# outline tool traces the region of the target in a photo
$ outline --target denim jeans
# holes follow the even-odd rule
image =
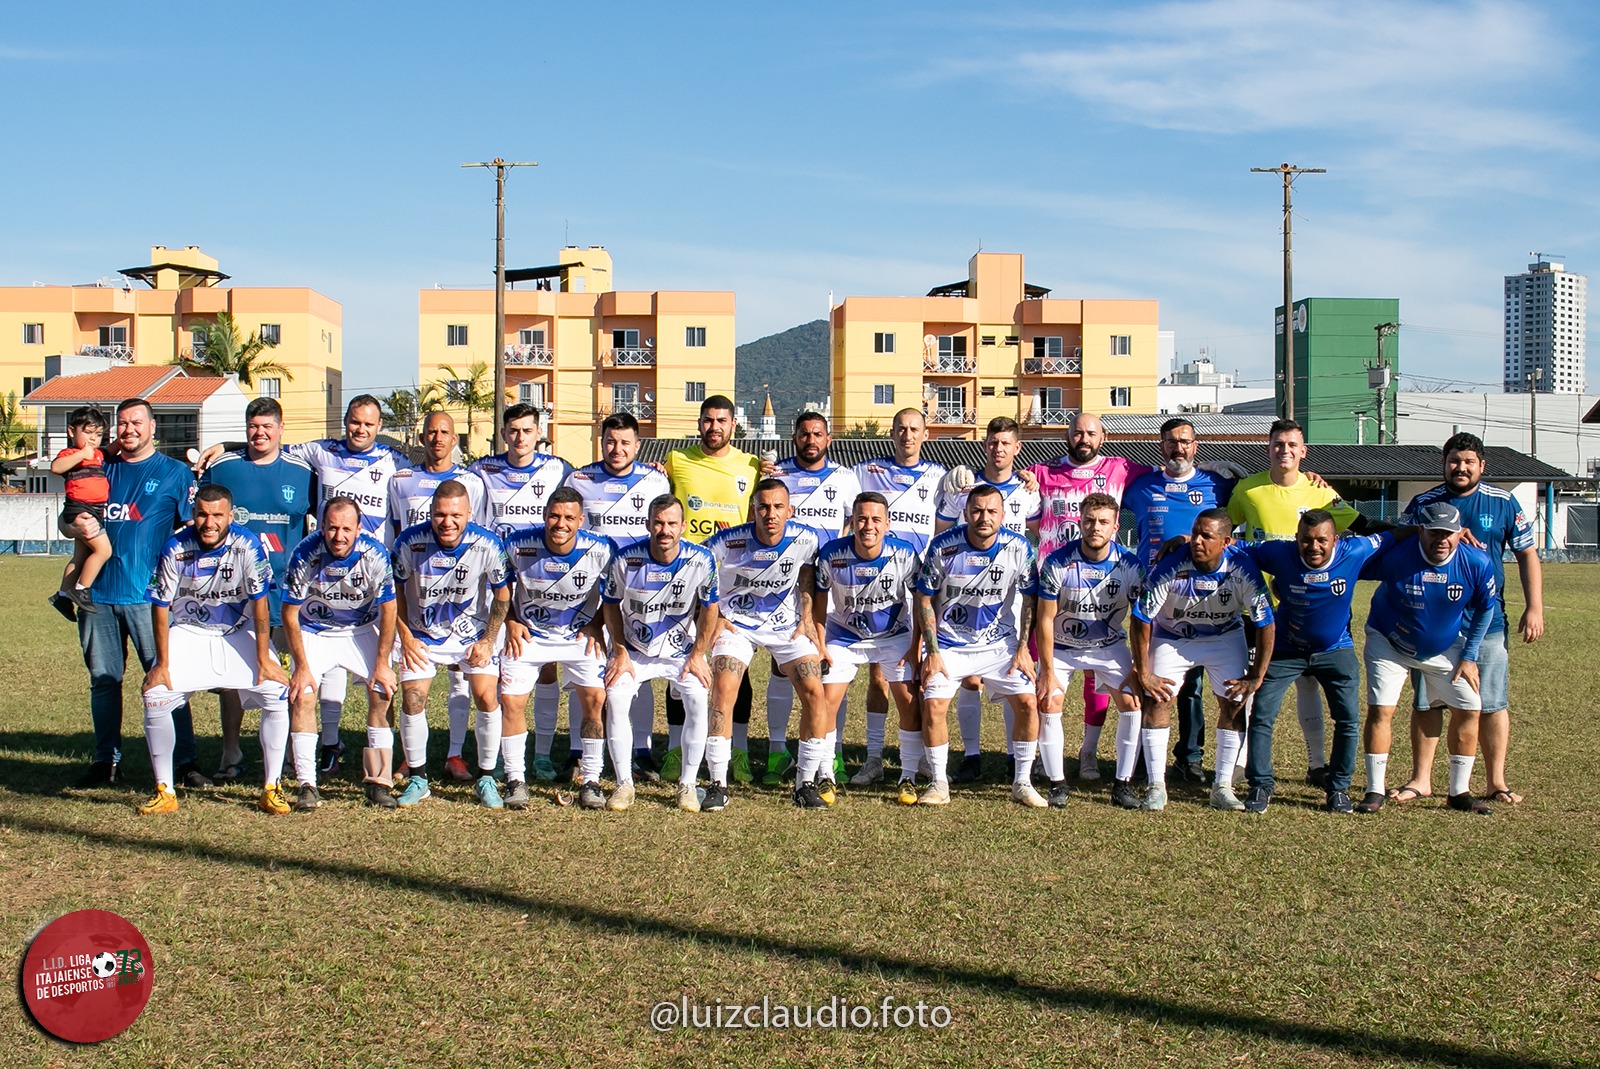
[[[1330,790],[1348,790],[1353,775],[1358,748],[1360,709],[1359,702],[1360,668],[1355,649],[1348,648],[1316,653],[1301,653],[1288,649],[1274,650],[1262,684],[1255,696],[1248,727],[1247,783],[1252,788],[1273,788],[1272,743],[1274,726],[1286,692],[1303,674],[1316,680],[1324,691],[1334,726],[1328,770]]]
[[[90,682],[90,707],[95,737],[94,761],[120,763],[122,755],[123,684],[129,640],[145,672],[154,664],[156,656],[152,611],[150,604],[124,605],[99,604],[97,613],[80,613],[78,618],[80,641]],[[189,704],[185,702],[172,713],[177,736],[174,758],[176,768],[195,761],[196,749]]]
[[[1179,765],[1199,765],[1203,761],[1206,725],[1203,693],[1205,672],[1200,666],[1187,671],[1176,700],[1178,738],[1174,754],[1175,763]]]

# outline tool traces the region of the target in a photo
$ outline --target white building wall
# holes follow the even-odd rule
[[[1462,430],[1478,435],[1489,446],[1505,446],[1532,453],[1531,398],[1526,394],[1419,393],[1402,392],[1397,395],[1397,438],[1399,444],[1441,446],[1452,434]],[[1537,458],[1576,476],[1588,477],[1590,459],[1600,458],[1600,425],[1583,425],[1580,418],[1600,400],[1598,395],[1540,393],[1537,398]]]

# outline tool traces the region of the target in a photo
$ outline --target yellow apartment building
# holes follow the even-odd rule
[[[505,338],[494,339],[494,289],[426,289],[419,291],[419,386],[447,379],[446,367],[463,376],[474,363],[482,361],[492,374],[496,348],[503,347],[506,359],[507,403],[528,403],[537,406],[556,453],[576,464],[598,458],[598,421],[615,411],[627,411],[639,420],[643,437],[677,437],[696,434],[699,405],[708,396],[734,393],[735,295],[727,291],[620,291],[613,288],[612,259],[604,247],[563,247],[555,265],[507,271]],[[478,456],[490,449],[492,413],[476,415],[467,452]],[[458,432],[466,432],[464,408],[447,405],[456,417]]]
[[[339,303],[310,288],[222,286],[229,277],[218,269],[218,262],[193,245],[178,249],[152,246],[148,265],[123,269],[116,283],[0,287],[0,394],[24,396],[43,382],[46,355],[102,356],[113,366],[169,364],[193,351],[193,327],[215,321],[218,312],[231,312],[242,335],[259,333],[273,342],[270,359],[285,366],[293,377],[262,377],[244,391],[249,397],[275,396],[284,407],[286,441],[342,435],[342,310]]]
[[[914,406],[926,412],[933,437],[980,438],[987,422],[998,415],[1018,419],[1025,437],[1059,437],[1077,411],[1143,413],[1156,412],[1158,301],[1051,298],[1048,289],[1025,282],[1022,254],[979,252],[971,258],[966,280],[933,288],[925,297],[847,297],[831,311],[832,405],[835,431],[876,421],[885,434],[895,411]]]

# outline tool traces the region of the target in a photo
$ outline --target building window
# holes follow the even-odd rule
[[[265,377],[260,380],[259,396],[267,398],[279,398],[281,394],[281,379],[277,377]]]
[[[1003,396],[1010,397],[1015,397],[1019,396],[1019,387],[1012,385],[1014,386],[1006,386],[1003,392]]]
[[[996,343],[996,336],[992,335],[986,335],[980,337],[980,346],[994,346]]]
[[[691,348],[701,348],[706,347],[706,328],[702,326],[686,326],[685,331],[685,346]]]
[[[542,347],[546,346],[546,333],[544,329],[519,329],[518,334],[518,344],[527,346]]]
[[[964,360],[967,354],[967,338],[963,335],[947,335],[937,337],[938,351],[941,361],[956,360]]]
[[[880,384],[873,387],[874,405],[893,405],[895,392],[893,384]]]
[[[463,324],[457,325],[447,325],[447,346],[468,346],[468,326]]]
[[[23,397],[42,386],[45,380],[42,376],[29,376],[23,378]]]
[[[104,326],[98,328],[99,346],[127,346],[127,326]]]
[[[1124,386],[1110,388],[1109,392],[1110,398],[1110,407],[1129,407],[1131,403],[1131,388]]]
[[[706,397],[706,383],[703,381],[685,382],[685,402],[703,402]]]
[[[1125,335],[1112,335],[1110,339],[1110,356],[1131,356],[1131,336]]]
[[[874,353],[895,353],[895,334],[891,332],[874,332]]]
[[[281,324],[260,324],[258,335],[261,341],[268,346],[278,346],[281,342]]]
[[[1060,358],[1063,354],[1063,337],[1035,337],[1032,341],[1034,359],[1051,359]]]
[[[22,342],[26,345],[44,345],[44,323],[23,323],[22,328]]]
[[[638,329],[613,329],[612,334],[613,349],[638,349],[640,337]]]
[[[530,405],[537,407],[543,407],[545,402],[544,383],[522,382],[517,385],[517,395],[518,403]]]
[[[980,389],[980,396],[991,397],[996,396],[996,388],[993,386],[982,386]]]

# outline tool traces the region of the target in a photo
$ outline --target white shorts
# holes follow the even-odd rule
[[[860,642],[847,646],[829,643],[826,649],[831,662],[822,678],[825,684],[852,683],[861,664],[878,664],[881,668],[887,682],[910,682],[914,677],[916,665],[906,658],[911,648],[912,634],[908,632],[897,637]]]
[[[362,681],[369,681],[378,662],[378,632],[376,627],[367,627],[351,632],[332,633],[301,630],[301,637],[306,656],[306,669],[319,686],[330,673],[341,668]]]
[[[439,666],[450,667],[459,666],[459,670],[467,676],[489,675],[498,677],[500,670],[501,651],[504,644],[505,630],[502,626],[488,662],[482,666],[473,666],[467,663],[467,656],[475,642],[452,636],[439,644],[431,645],[425,642],[420,643],[430,662],[428,667],[415,670],[406,666],[398,643],[394,652],[394,663],[401,683],[433,679]]]
[[[1226,681],[1242,679],[1248,670],[1249,655],[1243,629],[1225,634],[1181,639],[1153,634],[1151,641],[1151,674],[1169,681],[1175,687],[1181,687],[1188,671],[1197,666],[1204,667],[1214,693],[1219,697],[1227,697]]]
[[[642,654],[630,649],[629,653],[633,666],[633,673],[624,677],[610,689],[625,689],[633,691],[654,678],[668,680],[670,692],[681,698],[683,689],[706,691],[705,686],[692,674],[681,679],[688,658],[669,658]]]
[[[255,635],[245,626],[229,635],[183,626],[170,628],[168,643],[168,669],[171,687],[157,687],[145,693],[147,706],[178,705],[190,694],[215,689],[237,690],[242,706],[264,709],[286,708],[287,688],[279,682],[257,683],[257,652]]]
[[[1123,690],[1132,674],[1131,653],[1124,643],[1113,643],[1102,647],[1086,649],[1055,647],[1053,652],[1055,675],[1052,686],[1055,691],[1067,694],[1073,671],[1094,672],[1097,692],[1110,694]]]
[[[565,686],[569,688],[600,688],[604,686],[604,664],[589,652],[589,638],[582,636],[567,640],[551,640],[530,637],[522,642],[520,655],[514,659],[502,651],[500,659],[501,691],[507,695],[524,695],[532,691],[544,665],[560,665]]]
[[[1451,678],[1460,662],[1464,644],[1460,639],[1446,652],[1424,660],[1420,660],[1399,650],[1383,635],[1369,628],[1365,632],[1364,659],[1368,683],[1367,700],[1370,705],[1397,706],[1403,686],[1413,670],[1421,674],[1429,698],[1446,704],[1451,708],[1466,711],[1482,711],[1481,695],[1464,680]]]
[[[712,657],[725,656],[734,658],[749,667],[758,646],[767,650],[780,667],[806,657],[816,657],[818,652],[814,643],[806,637],[793,638],[793,630],[766,631],[746,631],[730,624],[723,629],[713,644],[710,653]]]
[[[1016,650],[1004,645],[972,648],[959,647],[940,651],[946,671],[924,681],[923,698],[938,700],[954,697],[963,679],[975,676],[983,680],[990,698],[1034,693],[1035,684],[1011,666]]]

